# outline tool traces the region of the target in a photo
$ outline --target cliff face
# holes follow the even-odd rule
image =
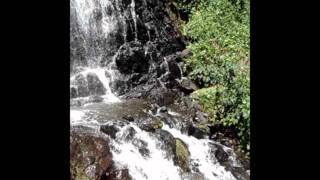
[[[71,36],[70,42],[71,62],[71,75],[75,75],[80,72],[86,67],[95,68],[99,67],[107,69],[117,73],[104,72],[111,78],[110,82],[111,90],[118,95],[122,95],[128,92],[137,86],[145,85],[149,86],[157,85],[172,86],[176,78],[181,78],[181,71],[174,59],[170,55],[183,50],[185,46],[175,23],[177,19],[177,11],[172,6],[171,1],[163,0],[160,1],[156,0],[110,0],[101,2],[96,0],[92,0],[86,3],[76,0],[71,1],[71,24],[70,28]],[[74,83],[73,97],[83,97],[83,95],[79,95],[77,87],[79,83]],[[99,94],[91,93],[89,89],[87,95],[101,95]],[[78,78],[77,79],[86,79],[86,77]]]

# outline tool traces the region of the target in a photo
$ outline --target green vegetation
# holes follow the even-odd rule
[[[192,52],[192,56],[185,60],[184,72],[195,82],[203,88],[191,94],[193,98],[198,100],[201,106],[203,111],[208,113],[211,123],[216,124],[222,124],[225,126],[235,126],[240,140],[242,150],[249,154],[250,144],[250,120],[249,65],[250,34],[249,30],[250,4],[249,0],[201,0],[189,2],[186,0],[175,0],[176,5],[180,8],[184,7],[191,10],[191,17],[189,21],[181,27],[182,31],[191,41],[188,47]]]

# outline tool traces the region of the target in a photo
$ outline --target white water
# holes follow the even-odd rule
[[[142,130],[138,127],[132,124],[130,126],[134,128],[137,132],[135,138],[143,140],[147,143],[147,147],[150,152],[150,157],[143,157],[139,152],[138,148],[129,142],[121,141],[119,142],[113,141],[113,145],[116,149],[112,151],[114,161],[115,161],[117,166],[121,168],[128,168],[130,174],[134,180],[181,180],[179,167],[175,166],[172,161],[165,158],[164,152],[156,147],[157,142],[156,138],[150,136],[149,133]],[[129,126],[125,126],[117,135],[117,138],[123,136],[126,132]]]
[[[135,40],[137,40],[137,36],[138,38],[137,33],[137,22],[136,17],[137,19],[135,9],[135,0],[131,0],[131,5],[130,3],[131,7],[131,13],[134,23],[135,33],[134,31],[135,35]]]
[[[82,120],[82,119],[85,114],[83,111],[75,110],[71,110],[70,113],[70,120],[71,124],[75,124],[80,121]]]
[[[105,74],[107,72],[111,77],[113,74],[110,69],[106,68],[96,67],[98,68],[83,68],[83,69],[79,74],[81,74],[85,77],[90,73],[95,74],[103,85],[106,90],[105,93],[105,95],[101,96],[104,98],[104,102],[109,103],[116,102],[120,102],[120,99],[112,93],[111,89],[109,85],[110,81],[110,78],[107,78]],[[75,75],[71,76],[70,80],[71,82],[75,81],[75,78],[78,74]]]
[[[120,169],[128,169],[131,177],[135,180],[193,180],[182,175],[180,167],[175,166],[172,159],[167,159],[165,155],[165,151],[156,146],[161,142],[150,133],[140,129],[140,128],[133,123],[131,123],[121,128],[117,134],[115,139],[110,138],[111,150],[116,167]],[[210,140],[206,139],[196,139],[195,137],[182,134],[179,130],[172,128],[165,124],[164,123],[162,129],[167,131],[175,137],[181,139],[187,146],[190,153],[190,170],[196,163],[200,173],[204,175],[205,180],[236,180],[230,171],[225,171],[225,167],[221,166],[215,157],[210,152]],[[88,118],[85,114],[95,113],[94,111],[78,110],[71,110],[70,114],[71,120],[71,125],[85,125],[97,129],[97,133],[99,133],[99,127],[101,124],[93,118]],[[147,144],[145,148],[149,150],[149,156],[145,156],[141,155],[137,146],[133,144],[133,139],[143,140]],[[133,138],[129,140],[125,140],[129,132],[129,128],[133,128],[136,132]],[[179,114],[172,111],[168,111],[172,114],[179,115]],[[229,150],[229,148],[224,148],[225,150]],[[106,123],[112,123],[110,121]]]
[[[78,21],[81,26],[81,27],[87,35],[89,35],[88,33],[92,30],[97,30],[96,24],[92,22],[93,16],[96,10],[102,13],[102,18],[101,22],[102,28],[104,34],[106,38],[114,29],[116,22],[116,20],[114,16],[110,16],[106,14],[108,12],[104,9],[110,8],[114,10],[112,5],[110,1],[108,0],[99,1],[89,0],[71,0],[71,8],[75,8],[77,15]],[[102,10],[97,10],[100,9]]]
[[[235,179],[231,173],[231,172],[225,170],[225,168],[218,163],[217,160],[212,160],[210,157],[210,149],[209,142],[211,141],[204,139],[196,139],[195,137],[189,136],[182,134],[179,130],[171,128],[167,125],[164,125],[162,129],[167,131],[171,133],[175,138],[178,138],[182,140],[188,147],[188,149],[190,153],[191,162],[195,162],[200,165],[199,166],[199,171],[203,174],[204,174],[207,179],[212,180],[235,180]]]

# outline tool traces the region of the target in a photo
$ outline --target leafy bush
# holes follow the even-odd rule
[[[184,70],[186,74],[203,88],[193,93],[193,97],[199,99],[201,107],[208,113],[212,123],[219,123],[228,126],[235,126],[240,139],[242,149],[248,151],[250,147],[250,130],[249,73],[249,18],[250,14],[249,9],[250,5],[249,0],[199,0],[196,6],[192,6],[192,15],[190,21],[182,27],[184,35],[189,36],[192,40],[188,47],[192,52],[192,56],[185,60]]]

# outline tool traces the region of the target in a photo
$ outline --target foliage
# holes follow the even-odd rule
[[[212,123],[219,123],[228,126],[235,126],[241,141],[241,147],[248,152],[250,145],[250,130],[249,73],[249,20],[250,14],[249,10],[250,4],[249,0],[199,0],[195,5],[191,3],[192,14],[190,21],[182,27],[184,35],[189,36],[192,40],[188,47],[192,52],[192,56],[185,60],[184,72],[188,74],[189,78],[195,81],[203,88],[193,93],[193,97],[198,99],[204,111],[208,113]],[[175,0],[180,2],[182,7],[184,0]]]

